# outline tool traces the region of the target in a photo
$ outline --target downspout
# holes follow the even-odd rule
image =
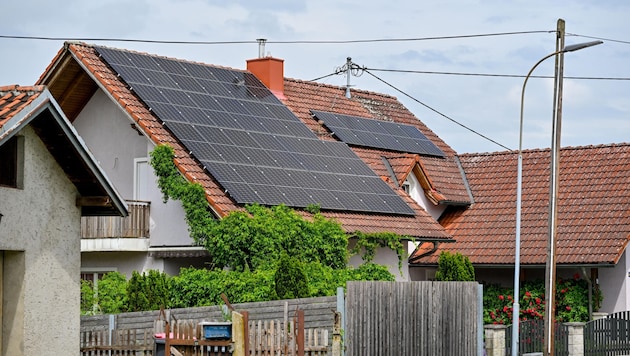
[[[584,275],[584,279],[587,281],[588,287],[588,306],[589,320],[592,320],[593,304],[592,295],[592,291],[593,285],[590,277],[588,276],[584,267],[581,267],[582,274]]]

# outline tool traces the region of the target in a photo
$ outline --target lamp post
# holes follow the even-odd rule
[[[546,300],[552,299],[551,303],[546,303],[547,312],[545,314],[545,320],[553,320],[553,315],[555,271],[555,244],[556,224],[555,220],[557,191],[557,177],[559,172],[557,164],[557,159],[559,155],[553,152],[559,152],[559,139],[560,135],[559,124],[561,117],[563,53],[572,52],[603,43],[602,41],[596,41],[564,46],[564,20],[559,19],[558,28],[562,38],[561,44],[556,51],[540,59],[530,70],[526,76],[523,84],[521,97],[517,175],[516,225],[516,232],[514,286],[513,308],[512,355],[517,356],[519,351],[518,347],[519,335],[519,320],[520,308],[519,303],[520,293],[519,289],[520,281],[520,255],[522,196],[522,153],[524,98],[527,81],[533,72],[542,62],[551,57],[559,55],[556,62],[556,72],[554,88],[554,138],[552,142],[552,150],[550,198],[550,233],[548,245],[552,247],[548,254],[546,286]],[[553,355],[553,322],[545,322],[545,355]],[[551,286],[547,288],[549,281]],[[549,323],[551,326],[547,332]]]

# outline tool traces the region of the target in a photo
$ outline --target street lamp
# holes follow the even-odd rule
[[[601,40],[566,46],[540,59],[530,70],[526,76],[523,84],[521,98],[518,156],[517,171],[516,229],[516,233],[514,285],[513,312],[512,349],[512,356],[518,355],[519,327],[519,320],[520,308],[519,303],[520,293],[519,289],[520,279],[520,246],[521,234],[522,158],[523,118],[525,88],[529,78],[537,66],[547,59],[560,54],[556,64],[562,69],[564,53],[575,51],[604,43]],[[555,209],[557,194],[557,160],[558,154],[554,154],[552,147],[551,178],[550,187],[551,191],[550,198],[550,228],[551,226],[549,245],[555,246]],[[556,125],[555,120],[559,120],[561,116],[562,82],[562,72],[557,65],[556,70],[554,97],[554,129],[560,125]],[[549,273],[546,284],[551,280],[551,289],[546,291],[546,299],[553,298],[553,289],[555,278],[555,247],[551,253],[553,268],[553,273]],[[553,302],[546,304],[547,311],[545,315],[553,321]],[[562,43],[564,35],[564,20],[558,20],[558,28],[562,27]],[[552,333],[546,331],[545,339],[549,340]],[[559,149],[554,143],[559,143],[559,139],[554,139],[552,145]],[[548,264],[547,269],[552,265]],[[559,137],[559,130],[557,136]]]

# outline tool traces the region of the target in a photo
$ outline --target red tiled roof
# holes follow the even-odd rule
[[[163,128],[160,121],[127,87],[98,55],[93,47],[78,43],[67,43],[66,48],[111,96],[136,122],[141,129],[157,144],[170,144],[176,151],[175,163],[187,179],[201,184],[205,189],[208,201],[219,217],[225,216],[229,212],[242,209],[223,190],[218,184],[193,158],[170,132]],[[427,214],[425,210],[418,205],[401,191],[397,192],[408,202],[416,214],[412,216],[343,212],[321,212],[326,216],[338,220],[347,232],[361,231],[366,232],[377,232],[392,231],[402,235],[434,239],[449,239],[450,237],[438,223]],[[325,87],[325,90],[314,95],[312,85],[291,86],[296,81],[286,80],[289,85],[285,92],[288,98],[285,102],[292,111],[306,123],[308,127],[316,133],[322,134],[320,125],[311,119],[308,110],[328,107],[336,98],[339,88]],[[371,116],[362,102],[348,100],[341,106],[344,113],[360,116]],[[441,141],[436,143],[444,152],[453,153],[451,149]],[[42,83],[52,76],[46,72],[38,81]],[[47,69],[51,71],[57,70],[57,66],[52,64]],[[55,60],[61,62],[61,52]],[[386,97],[388,102],[396,102],[392,98]],[[305,105],[290,105],[297,102]],[[318,103],[313,107],[310,103]],[[437,137],[431,133],[431,138]]]
[[[0,128],[10,119],[21,110],[28,105],[39,96],[44,89],[44,86],[28,86],[11,85],[7,86],[0,86]]]
[[[557,264],[616,264],[630,240],[630,143],[606,145],[565,148],[561,150],[559,162],[560,171],[557,210]],[[514,264],[515,242],[515,215],[517,154],[512,151],[486,154],[467,154],[460,157],[475,200],[474,204],[468,209],[451,210],[440,219],[441,223],[456,240],[454,244],[442,245],[442,249],[461,253],[469,257],[473,264]],[[529,150],[523,153],[523,167],[521,241],[521,264],[545,264],[548,224],[550,150]],[[440,250],[430,256],[421,259],[418,263],[436,263]]]

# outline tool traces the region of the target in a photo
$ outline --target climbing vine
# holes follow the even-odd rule
[[[403,239],[412,239],[409,237],[405,237],[391,232],[369,233],[355,232],[356,243],[350,252],[353,254],[362,254],[361,256],[364,262],[372,262],[375,256],[378,247],[388,248],[396,252],[398,259],[398,264],[399,270],[402,270],[402,265],[403,261],[407,256],[407,252],[403,243]]]
[[[150,154],[150,163],[153,168],[158,179],[158,185],[163,195],[163,200],[165,203],[169,199],[181,201],[185,212],[185,218],[188,225],[191,236],[196,243],[203,245],[207,239],[208,233],[207,229],[216,222],[208,209],[208,205],[203,187],[197,183],[192,183],[186,180],[177,169],[174,163],[175,154],[173,148],[167,145],[158,145]]]

